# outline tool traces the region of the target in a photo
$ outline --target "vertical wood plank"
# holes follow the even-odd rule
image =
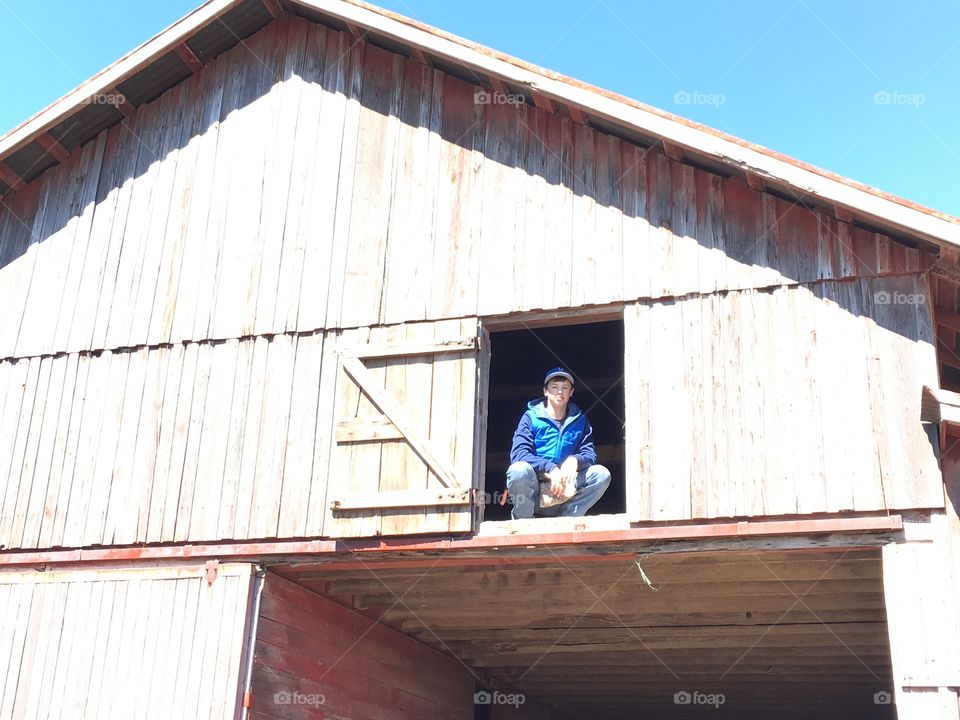
[[[84,146],[81,159],[81,176],[74,179],[80,186],[77,205],[74,216],[71,220],[73,235],[68,241],[70,246],[70,262],[64,282],[62,297],[59,303],[52,335],[47,342],[47,348],[52,352],[62,351],[68,344],[73,325],[78,319],[77,313],[83,275],[87,262],[98,262],[100,258],[95,256],[88,261],[87,257],[91,238],[91,232],[98,194],[98,187],[104,163],[104,154],[107,143],[107,133],[101,133],[96,139]],[[43,300],[45,304],[56,305],[49,289]]]
[[[311,181],[303,206],[305,230],[302,277],[298,289],[296,329],[309,330],[325,326],[329,291],[333,276],[335,221],[337,217],[338,184],[341,171],[352,172],[353,158],[345,162],[341,158],[347,103],[345,90],[350,64],[348,33],[323,29],[324,38],[314,38],[317,43],[325,42],[323,68],[309,79],[309,84],[301,94],[315,103],[318,95],[320,104],[317,120],[317,135],[309,170]],[[342,273],[342,258],[338,255],[338,271]],[[355,138],[355,129],[351,129],[350,138]],[[322,51],[318,46],[314,52],[318,54]],[[315,54],[307,52],[308,59]]]
[[[521,125],[519,109],[504,103],[491,103],[482,106],[484,122],[483,155],[483,208],[497,208],[496,212],[483,212],[481,221],[480,256],[477,314],[496,314],[512,311],[517,305],[517,289],[521,286],[524,230],[521,202],[523,198],[516,195],[522,143],[519,134]]]
[[[280,509],[278,537],[302,537],[306,535],[307,517],[310,498],[311,482],[317,433],[318,397],[320,388],[323,341],[322,332],[309,335],[302,335],[297,338],[293,375],[293,388],[287,433],[282,489],[279,498]]]
[[[173,513],[172,540],[183,541],[190,538],[190,523],[198,486],[213,479],[199,476],[200,450],[208,429],[216,435],[217,430],[205,427],[204,421],[208,403],[216,403],[219,399],[208,393],[212,371],[212,361],[215,344],[204,343],[198,347],[196,366],[190,409],[185,409],[189,414],[185,430],[182,471],[175,477],[179,477],[179,490],[176,503],[168,507],[165,512],[164,525],[168,524],[166,512]]]
[[[22,533],[18,545],[22,547],[36,547],[45,505],[48,494],[55,456],[55,444],[57,437],[57,429],[60,423],[61,404],[66,380],[67,356],[62,355],[46,359],[50,374],[46,394],[43,401],[42,421],[37,421],[38,431],[37,444],[34,449],[28,448],[28,459],[32,458],[33,470],[29,478],[24,478],[28,483],[28,492],[26,514]]]
[[[636,522],[652,519],[653,453],[651,420],[652,408],[650,399],[652,370],[652,332],[651,321],[652,309],[649,302],[640,301],[625,309],[624,323],[625,343],[625,405],[626,409],[625,456],[626,511],[630,520]]]
[[[194,107],[189,101],[190,83],[183,83],[165,92],[160,101],[160,111],[164,127],[162,134],[158,134],[155,163],[158,167],[149,195],[149,204],[137,219],[138,224],[143,224],[143,246],[141,263],[142,267],[126,301],[130,306],[129,333],[120,344],[127,346],[135,346],[149,342],[151,320],[158,297],[166,295],[167,287],[160,285],[160,278],[170,272],[164,268],[174,241],[171,237],[169,246],[167,229],[177,222],[167,223],[177,204],[173,202],[177,169],[181,161],[180,150],[183,144],[183,128],[190,125],[190,111]],[[189,155],[184,155],[183,163],[189,165]]]
[[[231,393],[230,415],[227,421],[228,431],[226,450],[223,468],[223,480],[215,535],[219,540],[235,537],[236,520],[240,501],[238,496],[240,479],[243,472],[243,453],[245,440],[247,411],[249,401],[256,341],[252,339],[244,339],[237,342],[233,387]]]
[[[331,489],[340,479],[334,472],[332,457],[336,450],[333,441],[334,425],[337,408],[337,387],[339,370],[336,352],[338,337],[332,333],[324,333],[323,338],[317,407],[316,435],[305,530],[306,536],[316,536],[328,534],[326,520],[330,511],[328,507]]]
[[[297,82],[299,86],[299,99],[294,146],[299,149],[292,156],[290,172],[290,185],[284,217],[283,236],[283,248],[276,291],[274,327],[279,331],[292,331],[297,329],[301,286],[303,282],[307,247],[310,242],[311,199],[314,185],[321,171],[317,168],[314,154],[327,138],[320,138],[321,111],[324,95],[323,80],[328,32],[325,27],[309,23],[299,23],[302,32],[303,56],[299,76],[286,78],[285,82]],[[326,280],[323,272],[319,277],[306,276],[311,284]]]
[[[282,486],[286,456],[287,438],[294,376],[295,336],[277,335],[270,344],[267,360],[268,371],[265,387],[265,394],[259,434],[259,441],[248,532],[254,537],[277,537]]]
[[[651,297],[660,297],[675,293],[671,281],[674,272],[672,220],[672,199],[670,169],[670,161],[665,155],[658,153],[647,156],[648,213],[650,225],[650,237]]]
[[[650,228],[647,213],[647,175],[645,151],[629,143],[621,143],[623,176],[622,185],[623,215],[623,276],[625,301],[631,301],[643,297],[649,297],[651,272],[650,253]]]
[[[281,310],[277,302],[284,255],[293,250],[288,245],[287,221],[292,217],[288,210],[288,202],[292,189],[302,81],[307,23],[289,22],[285,20],[276,25],[276,33],[281,36],[280,56],[269,97],[276,109],[271,130],[275,138],[265,157],[264,194],[263,206],[258,225],[258,242],[262,249],[262,259],[259,266],[257,282],[252,277],[248,289],[253,305],[255,320],[248,320],[240,334],[258,334],[283,330],[278,321]],[[297,208],[292,216],[299,216],[301,208]],[[286,307],[281,312],[286,317]]]
[[[578,306],[591,301],[598,282],[597,267],[598,251],[596,233],[598,188],[597,184],[596,131],[579,123],[574,125],[573,166],[573,225],[571,283],[571,306]]]
[[[54,543],[56,524],[66,512],[65,501],[69,492],[70,473],[72,466],[70,443],[71,430],[76,431],[71,427],[77,407],[82,401],[82,397],[77,400],[76,387],[82,387],[82,379],[80,371],[80,355],[71,354],[66,357],[66,365],[63,385],[60,391],[60,404],[52,451],[49,480],[40,515],[35,547],[51,547]]]
[[[669,177],[671,185],[672,211],[670,218],[672,253],[672,271],[668,281],[672,294],[679,295],[699,291],[699,263],[702,249],[697,239],[695,170],[692,166],[670,160],[670,170]]]
[[[439,127],[431,127],[433,84],[433,73],[428,67],[409,60],[402,63],[402,91],[399,106],[399,132],[397,157],[394,163],[393,196],[389,214],[389,226],[385,260],[386,268],[379,316],[388,324],[425,318],[430,301],[433,247],[435,230],[433,207],[440,192],[439,183],[440,146]]]
[[[196,477],[192,501],[182,518],[187,528],[187,537],[191,539],[210,539],[216,537],[221,513],[225,508],[226,492],[228,481],[226,473],[227,461],[226,455],[231,433],[232,405],[235,400],[233,392],[236,373],[246,370],[238,362],[238,347],[241,341],[228,339],[225,343],[213,343],[210,364],[210,379],[207,391],[207,399],[203,411],[202,427],[199,444],[197,448]]]
[[[356,181],[355,170],[358,158],[360,119],[362,113],[361,96],[364,79],[363,68],[364,51],[368,45],[364,43],[354,43],[346,48],[349,37],[344,32],[342,40],[345,79],[343,93],[347,97],[342,123],[342,140],[339,159],[339,171],[335,194],[336,199],[329,267],[329,279],[325,304],[324,326],[338,324],[342,316],[349,244],[351,230],[349,224],[352,214],[352,205]]]
[[[208,155],[209,136],[217,131],[209,127],[214,124],[219,113],[220,91],[210,85],[212,77],[222,79],[222,61],[208,67],[205,71],[186,80],[186,103],[189,111],[185,112],[181,120],[175,171],[170,201],[170,207],[162,233],[162,249],[157,270],[157,283],[149,318],[146,342],[152,345],[170,341],[177,304],[180,300],[181,283],[195,268],[184,262],[186,257],[195,258],[196,247],[187,244],[193,202],[201,204],[209,199]],[[189,290],[183,284],[184,294]],[[201,240],[193,245],[203,245]]]
[[[473,314],[478,304],[480,276],[482,225],[486,163],[484,153],[484,106],[474,102],[474,87],[438,70],[433,72],[431,106],[431,127],[436,121],[440,138],[440,188],[454,188],[452,192],[439,192],[436,201],[432,269],[429,282],[431,291],[428,317],[445,317]]]
[[[170,285],[173,304],[165,306],[159,332],[168,327],[167,338],[174,343],[208,335],[218,261],[222,242],[222,213],[227,203],[233,158],[230,140],[233,125],[224,126],[228,114],[235,109],[243,77],[244,61],[250,56],[239,49],[223,56],[209,65],[200,76],[203,110],[197,131],[199,135],[196,163],[190,202],[183,228],[183,254],[176,286]]]

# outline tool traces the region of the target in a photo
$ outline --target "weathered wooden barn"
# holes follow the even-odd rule
[[[960,519],[960,221],[666,113],[533,66],[365,4],[340,0],[212,0],[0,139],[0,717],[127,718],[738,718],[960,718]],[[559,362],[573,368],[614,485],[589,517],[511,521],[500,503],[511,433],[525,401],[538,394],[543,369]]]

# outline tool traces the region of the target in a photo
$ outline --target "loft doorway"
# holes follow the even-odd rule
[[[544,372],[551,367],[564,366],[576,377],[576,385],[572,401],[585,411],[594,429],[594,439],[599,463],[607,466],[612,476],[611,486],[587,515],[624,513],[626,508],[624,431],[625,417],[624,382],[624,327],[622,319],[583,323],[573,319],[564,324],[557,320],[550,324],[516,321],[500,330],[495,325],[489,328],[491,353],[489,373],[487,422],[484,520],[510,520],[509,504],[501,505],[513,433],[530,400],[543,397],[542,384]]]

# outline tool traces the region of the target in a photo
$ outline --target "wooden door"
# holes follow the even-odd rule
[[[338,380],[334,424],[335,442],[330,465],[327,534],[332,537],[360,537],[474,531],[481,509],[478,490],[483,482],[482,450],[485,431],[486,362],[480,360],[489,346],[475,318],[345,331],[338,341]]]

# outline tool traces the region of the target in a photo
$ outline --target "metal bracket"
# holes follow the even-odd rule
[[[206,560],[205,567],[205,578],[209,586],[212,586],[218,575],[218,570],[219,560]]]

